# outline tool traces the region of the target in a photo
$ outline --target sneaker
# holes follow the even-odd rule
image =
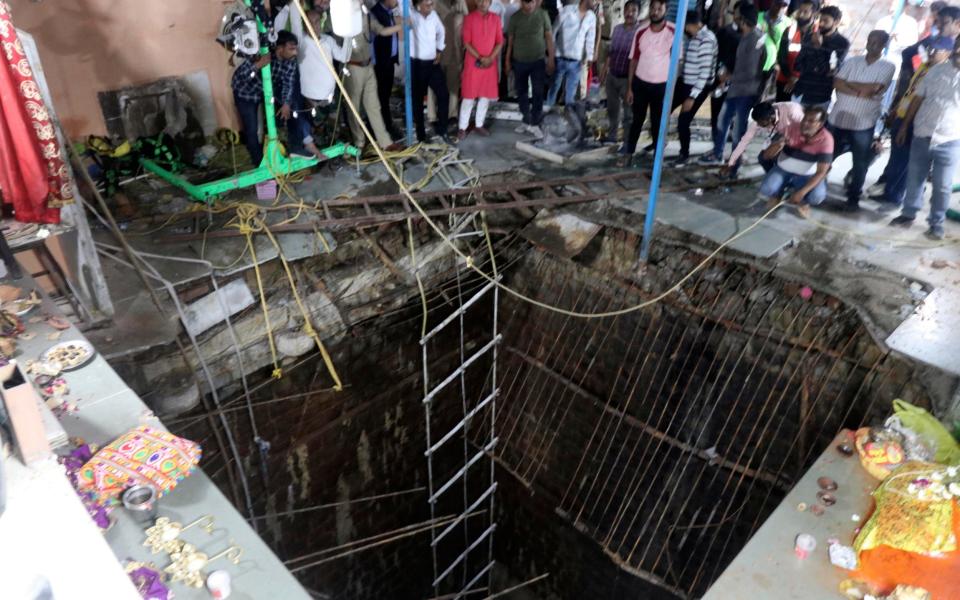
[[[924,234],[926,238],[936,241],[940,241],[944,240],[945,236],[944,230],[942,226],[931,226]]]
[[[611,133],[605,136],[601,139],[601,144],[606,145],[612,145],[617,143],[617,139],[616,135]]]
[[[647,145],[641,150],[641,154],[644,155],[650,154],[650,153],[655,151],[657,145],[652,143]]]
[[[528,133],[530,125],[529,127],[526,123],[522,123],[517,127],[514,129],[515,133],[521,134]]]
[[[868,197],[872,199],[885,198],[885,184],[881,183],[876,183],[868,188],[867,193]]]
[[[715,156],[712,152],[699,156],[699,158],[697,162],[701,165],[716,165],[720,163],[720,159]]]
[[[902,215],[896,217],[890,221],[889,226],[907,228],[911,227],[914,222],[914,217],[909,217]]]
[[[542,129],[538,126],[527,126],[527,132],[534,136],[534,137],[541,140],[544,136]]]
[[[681,154],[677,156],[673,163],[673,166],[679,168],[687,166],[690,161],[690,156]]]
[[[474,132],[482,137],[489,137],[491,134],[489,130],[483,127],[475,127]]]

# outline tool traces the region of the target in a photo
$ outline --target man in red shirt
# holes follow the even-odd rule
[[[826,128],[827,112],[823,107],[813,106],[805,109],[802,121],[789,128],[783,137],[769,146],[763,153],[763,159],[770,160],[776,158],[777,162],[766,175],[760,186],[760,194],[768,200],[768,209],[779,203],[785,191],[790,190],[787,200],[802,218],[809,218],[810,206],[820,205],[827,197],[826,178],[833,160],[834,139]]]
[[[779,67],[776,84],[776,102],[785,102],[791,100],[792,86],[788,85],[793,77],[799,78],[799,73],[793,68],[796,58],[800,51],[803,38],[807,34],[816,30],[818,5],[817,0],[802,0],[792,16],[794,23],[787,30],[781,38],[778,54],[777,63]]]

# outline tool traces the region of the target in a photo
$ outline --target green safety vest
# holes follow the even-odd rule
[[[772,27],[766,19],[765,12],[759,12],[758,26],[761,31],[766,34],[766,58],[763,70],[766,72],[773,68],[776,63],[781,41],[785,31],[793,24],[793,20],[788,17],[783,17],[777,24]]]

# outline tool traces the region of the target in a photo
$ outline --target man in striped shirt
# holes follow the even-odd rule
[[[675,165],[682,166],[688,162],[691,138],[691,125],[695,115],[703,103],[709,98],[714,86],[717,61],[718,46],[716,36],[702,22],[699,12],[692,11],[687,14],[685,27],[686,41],[682,76],[678,81],[676,90],[673,96],[673,107],[682,106],[678,121],[678,132],[680,144],[680,152]]]
[[[859,203],[866,174],[873,157],[872,146],[876,124],[882,113],[882,100],[893,79],[896,68],[893,63],[881,57],[890,35],[880,30],[873,30],[868,36],[866,55],[847,58],[834,78],[834,87],[838,96],[829,118],[829,127],[835,141],[835,158],[848,151],[852,154],[853,160],[850,179],[847,188],[847,203],[834,206],[840,210],[851,212],[859,210]]]
[[[826,128],[827,112],[823,107],[814,106],[805,108],[803,121],[789,128],[784,136],[770,145],[763,153],[764,160],[777,159],[777,163],[766,175],[760,186],[760,194],[768,200],[768,209],[779,203],[785,191],[791,192],[787,200],[803,218],[808,218],[811,207],[821,204],[827,196],[826,178],[832,164],[834,145],[833,137]]]

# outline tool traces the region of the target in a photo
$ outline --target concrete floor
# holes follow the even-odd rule
[[[877,203],[867,200],[858,214],[850,215],[818,210],[806,221],[783,209],[737,242],[731,248],[759,259],[772,260],[796,273],[807,274],[809,282],[865,306],[878,328],[878,336],[889,334],[913,313],[917,301],[934,288],[960,289],[960,253],[957,249],[960,225],[948,221],[946,242],[934,243],[923,237],[925,213],[911,230],[891,229],[886,224],[895,214],[880,214]],[[719,243],[756,221],[763,210],[757,211],[755,184],[661,196],[657,212],[659,222]],[[532,140],[514,132],[515,121],[491,121],[491,137],[469,135],[459,146],[460,158],[470,159],[485,183],[520,178],[540,180],[617,171],[616,155],[589,165],[563,166],[537,159],[515,149],[516,142]],[[131,270],[105,259],[106,276],[116,305],[120,307],[114,327],[90,333],[107,357],[123,354],[172,338],[174,329],[157,317]],[[396,189],[383,167],[375,163],[359,167],[341,161],[313,172],[295,189],[307,201],[337,196],[394,193]],[[152,236],[130,235],[129,240],[137,250],[190,259],[203,258],[221,266],[234,263],[229,272],[239,272],[253,267],[249,256],[238,259],[245,247],[242,237],[175,244],[163,243],[160,236],[187,231],[191,222],[181,221]],[[190,204],[171,187],[147,187],[136,202],[159,210],[152,221],[131,222],[127,234],[143,233],[155,229],[167,214],[186,208]],[[207,266],[157,260],[153,262],[164,277],[177,285],[209,276]],[[323,251],[313,234],[286,234],[280,236],[286,257],[296,260]],[[714,177],[698,166],[664,171],[664,186],[693,185]],[[839,158],[829,178],[831,198],[841,199],[842,178],[850,167],[850,155]],[[426,171],[425,163],[409,160],[404,166],[404,181],[418,181]],[[625,212],[646,213],[646,196],[613,204]],[[259,261],[273,260],[277,253],[262,235],[256,244]],[[694,155],[707,151],[706,131],[696,130],[692,151]],[[870,171],[866,185],[874,183],[886,162],[882,156]],[[754,164],[741,171],[743,177],[759,176],[763,173]],[[669,158],[679,152],[677,141],[668,142],[666,153]],[[437,177],[424,188],[428,190],[448,187]],[[745,155],[751,160],[761,149],[758,141]],[[606,211],[603,217],[618,220],[619,211]],[[97,239],[114,243],[103,229]],[[144,334],[143,321],[151,323],[152,334]],[[207,216],[197,213],[200,229]]]

